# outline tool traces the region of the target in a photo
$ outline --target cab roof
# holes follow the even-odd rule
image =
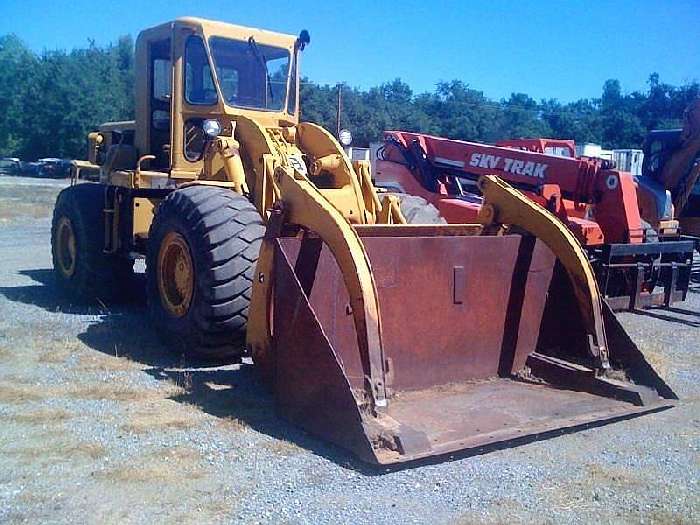
[[[196,17],[181,17],[176,19],[142,31],[142,34],[151,33],[161,33],[164,31],[168,31],[175,27],[189,27],[206,36],[214,35],[241,40],[247,40],[250,36],[254,37],[256,41],[290,48],[293,47],[297,37],[292,35],[270,31],[263,29],[248,27],[219,21],[215,21]]]

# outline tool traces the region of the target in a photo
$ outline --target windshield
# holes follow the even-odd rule
[[[252,38],[248,41],[239,41],[213,36],[209,41],[221,90],[227,104],[238,107],[277,111],[285,110],[287,95],[287,80],[290,63],[290,54],[288,50],[257,43]]]

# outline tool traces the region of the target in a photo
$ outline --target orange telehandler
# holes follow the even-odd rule
[[[477,182],[479,177],[490,174],[497,175],[559,218],[585,248],[594,267],[601,291],[613,309],[624,310],[663,304],[668,305],[685,299],[689,284],[694,242],[679,236],[678,221],[674,219],[670,193],[661,188],[637,183],[631,174],[617,170],[606,160],[585,157],[575,159],[573,141],[542,139],[513,140],[494,145],[455,140],[401,131],[387,131],[376,162],[375,179],[379,186],[398,193],[421,197],[434,206],[447,223],[469,222],[478,217],[482,202]],[[662,211],[645,221],[640,210],[642,201]],[[566,152],[567,156],[544,154],[555,147]]]

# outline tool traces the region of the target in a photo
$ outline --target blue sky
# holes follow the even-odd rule
[[[536,98],[557,98],[563,101],[599,96],[603,82],[610,77],[620,79],[624,91],[644,90],[649,73],[657,71],[665,82],[676,84],[700,79],[700,42],[698,35],[700,0],[636,1],[517,1],[493,0],[484,2],[412,0],[382,2],[366,0],[341,2],[300,0],[289,2],[272,0],[226,1],[158,1],[117,0],[99,3],[93,0],[52,1],[0,0],[0,34],[16,33],[34,50],[81,47],[91,38],[103,45],[124,34],[136,35],[139,30],[179,16],[198,16],[295,34],[304,27],[311,32],[312,44],[306,51],[302,65],[306,75],[320,83],[346,82],[350,85],[367,88],[398,77],[409,83],[415,92],[432,91],[437,81],[457,78],[495,98],[506,97],[512,92],[524,92]]]

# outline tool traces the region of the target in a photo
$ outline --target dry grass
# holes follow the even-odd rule
[[[650,486],[657,483],[645,477],[638,472],[615,465],[609,465],[589,463],[584,468],[580,476],[563,480],[555,480],[551,479],[544,481],[540,489],[541,493],[546,497],[548,507],[558,512],[568,512],[573,511],[580,514],[587,513],[595,514],[600,512],[602,502],[592,495],[601,487],[620,493],[630,493],[655,490]]]
[[[200,466],[201,456],[199,452],[189,447],[175,447],[147,455],[131,461],[126,465],[105,470],[99,473],[99,477],[118,483],[150,483],[154,482],[167,483],[176,483],[204,477],[204,472]]]
[[[128,401],[136,401],[144,399],[144,397],[153,397],[153,392],[149,389],[143,389],[133,388],[117,384],[104,383],[104,384],[95,383],[93,384],[81,385],[70,389],[67,393],[70,397],[88,400],[105,400]]]
[[[14,180],[11,187],[5,185],[1,188],[0,193],[4,204],[0,209],[0,222],[12,222],[20,219],[31,218],[35,219],[42,218],[46,218],[51,216],[56,196],[61,189],[60,185],[42,184],[38,179],[31,184],[17,184]]]
[[[50,217],[52,210],[51,206],[49,205],[33,203],[24,203],[19,201],[0,208],[0,222],[5,223],[9,223],[21,219],[28,218],[37,219]]]
[[[129,420],[121,426],[122,429],[131,433],[141,434],[155,431],[176,430],[185,430],[198,425],[202,416],[180,405],[175,405],[172,403],[160,403],[142,408],[130,416]]]
[[[79,355],[84,352],[85,346],[79,341],[70,339],[66,340],[53,338],[53,334],[50,332],[50,328],[46,327],[43,329],[44,335],[43,339],[50,339],[45,348],[39,355],[37,361],[43,364],[59,364],[63,365],[68,359],[74,355]]]
[[[51,495],[38,493],[30,491],[22,491],[17,498],[20,501],[29,505],[36,506],[45,505],[51,503],[53,499]]]
[[[640,516],[640,518],[645,518],[643,521],[655,525],[663,525],[667,524],[682,525],[687,525],[696,524],[697,522],[692,519],[677,512],[666,510],[656,510],[645,516]]]
[[[23,459],[27,463],[34,463],[37,461],[73,461],[79,459],[87,459],[96,460],[105,457],[107,453],[105,447],[99,443],[91,442],[65,441],[56,441],[56,442],[35,446],[4,447],[0,450],[0,454],[7,456],[17,457]]]
[[[87,353],[79,356],[78,360],[77,369],[85,371],[124,371],[135,370],[141,368],[137,363],[126,358],[122,357],[109,356],[101,353]]]
[[[456,521],[456,525],[489,524],[520,523],[526,523],[531,520],[526,511],[525,507],[518,501],[512,498],[506,497],[494,499],[485,510],[485,514],[470,512],[463,513]],[[508,519],[503,518],[507,515]]]
[[[671,366],[669,362],[668,357],[661,354],[654,354],[646,353],[645,356],[648,362],[661,378],[668,379],[670,374]]]
[[[599,486],[603,485],[607,486],[616,485],[623,486],[629,488],[646,484],[645,480],[628,469],[598,464],[590,464],[586,466],[587,474],[585,483],[594,486]]]
[[[37,360],[39,363],[46,364],[63,364],[71,357],[72,353],[71,351],[65,348],[56,348],[43,351],[39,356]]]
[[[265,443],[263,446],[264,448],[274,454],[286,457],[295,455],[300,453],[303,451],[300,447],[293,443],[285,440],[276,440],[270,443]]]
[[[138,364],[124,357],[112,356],[89,350],[81,341],[56,341],[53,345],[42,352],[37,359],[39,363],[48,364],[63,364],[72,356],[77,356],[77,369],[87,371],[123,371],[134,370],[140,368]]]
[[[69,455],[81,455],[86,456],[92,459],[98,459],[106,456],[107,452],[104,446],[98,443],[80,443],[79,445],[67,448],[66,450]]]
[[[35,401],[42,399],[46,396],[46,389],[42,387],[34,385],[12,383],[4,381],[5,382],[0,382],[0,403],[15,404],[20,404],[28,402]]]
[[[229,384],[222,384],[211,381],[205,381],[204,384],[207,388],[213,391],[218,391],[231,390],[233,389],[233,385]]]
[[[671,367],[671,363],[669,360],[668,351],[664,349],[658,341],[652,341],[640,346],[644,356],[649,363],[661,377],[666,378]],[[676,362],[677,358],[672,360]]]
[[[184,389],[169,381],[161,382],[158,388],[141,388],[129,386],[115,382],[101,382],[74,384],[58,387],[32,384],[29,379],[7,376],[0,381],[0,403],[18,404],[41,400],[50,397],[68,397],[77,399],[90,400],[139,401],[139,402],[163,399],[184,394]]]
[[[168,382],[165,388],[152,389],[140,388],[135,388],[115,383],[97,383],[82,385],[69,389],[67,393],[70,397],[81,399],[96,400],[137,401],[159,399],[182,394],[185,390],[172,383]]]
[[[7,416],[7,418],[18,423],[31,424],[61,423],[72,417],[70,413],[61,409],[43,409],[35,411],[25,412]]]
[[[224,418],[220,418],[216,420],[216,425],[222,427],[225,431],[239,432],[245,430],[249,426],[239,419],[231,417],[226,417]]]

